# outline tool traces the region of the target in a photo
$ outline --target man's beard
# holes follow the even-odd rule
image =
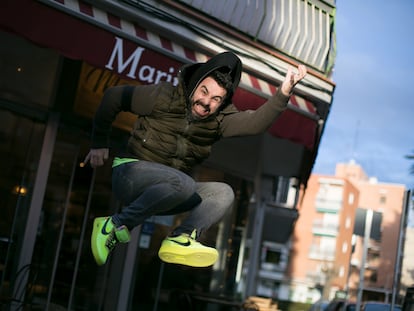
[[[202,101],[198,100],[195,101],[191,100],[191,107],[190,111],[189,116],[190,121],[198,121],[203,120],[210,117],[212,115],[205,116],[207,117],[202,117],[196,114],[193,114],[192,109],[195,105],[199,105],[200,106],[206,111],[210,113],[211,110],[209,105],[208,104],[204,104]]]
[[[203,107],[203,109],[210,113],[211,109],[210,110],[210,105],[206,104],[205,104],[200,100],[195,101],[193,103],[193,107],[194,105],[198,105],[202,107]]]

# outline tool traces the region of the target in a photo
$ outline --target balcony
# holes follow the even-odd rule
[[[312,245],[309,250],[309,258],[315,260],[327,261],[331,261],[335,260],[335,248],[330,249],[322,248],[318,245]]]
[[[313,221],[312,232],[315,235],[322,236],[335,237],[337,236],[339,227],[338,224],[329,223],[325,223],[322,219],[317,219]]]
[[[324,213],[337,213],[341,210],[342,206],[342,200],[337,200],[322,198],[318,198],[317,196],[315,203],[315,208],[317,212]]]

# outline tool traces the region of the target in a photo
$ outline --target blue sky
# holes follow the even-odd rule
[[[408,0],[378,1],[374,0],[341,0],[336,3],[337,8],[336,17],[337,53],[333,78],[336,85],[332,107],[323,136],[314,168],[313,173],[334,175],[336,163],[354,160],[361,165],[369,177],[377,177],[379,182],[403,184],[408,188],[414,188],[414,175],[409,174],[410,165],[414,162],[406,159],[405,155],[414,154],[414,36],[412,32],[414,28],[414,1]]]

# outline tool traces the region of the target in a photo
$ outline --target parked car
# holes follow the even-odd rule
[[[318,301],[311,305],[308,311],[325,311],[327,306],[328,306],[329,302],[330,301],[324,300],[318,300]]]
[[[331,301],[326,308],[325,311],[356,311],[356,304],[355,302],[342,299],[335,299]]]
[[[391,310],[391,305],[390,303],[378,302],[374,301],[370,301],[368,302],[364,302],[361,309],[362,311],[401,311],[401,306],[399,305],[394,305],[394,306],[393,310]]]
[[[414,286],[413,286],[406,288],[406,293],[404,299],[403,305],[402,306],[402,310],[405,311],[414,311]]]

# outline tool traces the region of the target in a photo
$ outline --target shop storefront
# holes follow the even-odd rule
[[[91,222],[94,217],[112,214],[121,207],[111,194],[111,165],[95,170],[81,164],[89,149],[91,119],[105,90],[113,85],[126,84],[150,84],[165,80],[175,83],[180,66],[185,63],[205,61],[209,56],[207,47],[186,45],[161,35],[159,30],[146,28],[83,2],[50,0],[38,1],[6,1],[1,4],[0,28],[2,69],[0,76],[0,117],[3,124],[1,150],[1,196],[3,215],[0,221],[0,302],[11,310],[43,310],[63,305],[67,310],[127,310],[128,306],[153,309],[154,303],[183,303],[177,291],[196,291],[222,293],[231,296],[236,292],[238,257],[244,232],[231,229],[245,226],[256,185],[257,170],[274,175],[293,176],[302,183],[307,177],[318,141],[320,116],[315,104],[301,96],[292,96],[288,109],[264,137],[251,138],[245,144],[236,139],[217,147],[217,153],[195,172],[198,178],[227,181],[238,195],[234,211],[204,237],[225,255],[215,267],[194,272],[188,269],[161,265],[156,254],[160,242],[167,233],[175,218],[154,219],[133,231],[131,243],[116,250],[109,264],[97,268],[90,253]],[[233,100],[240,109],[255,109],[277,90],[275,85],[249,72],[243,72],[242,83]],[[113,153],[124,146],[133,116],[125,113],[116,120],[111,142]],[[234,157],[231,152],[246,152],[248,147],[247,155]],[[252,152],[252,145],[258,146],[262,153]],[[282,146],[286,152],[273,150]]]

